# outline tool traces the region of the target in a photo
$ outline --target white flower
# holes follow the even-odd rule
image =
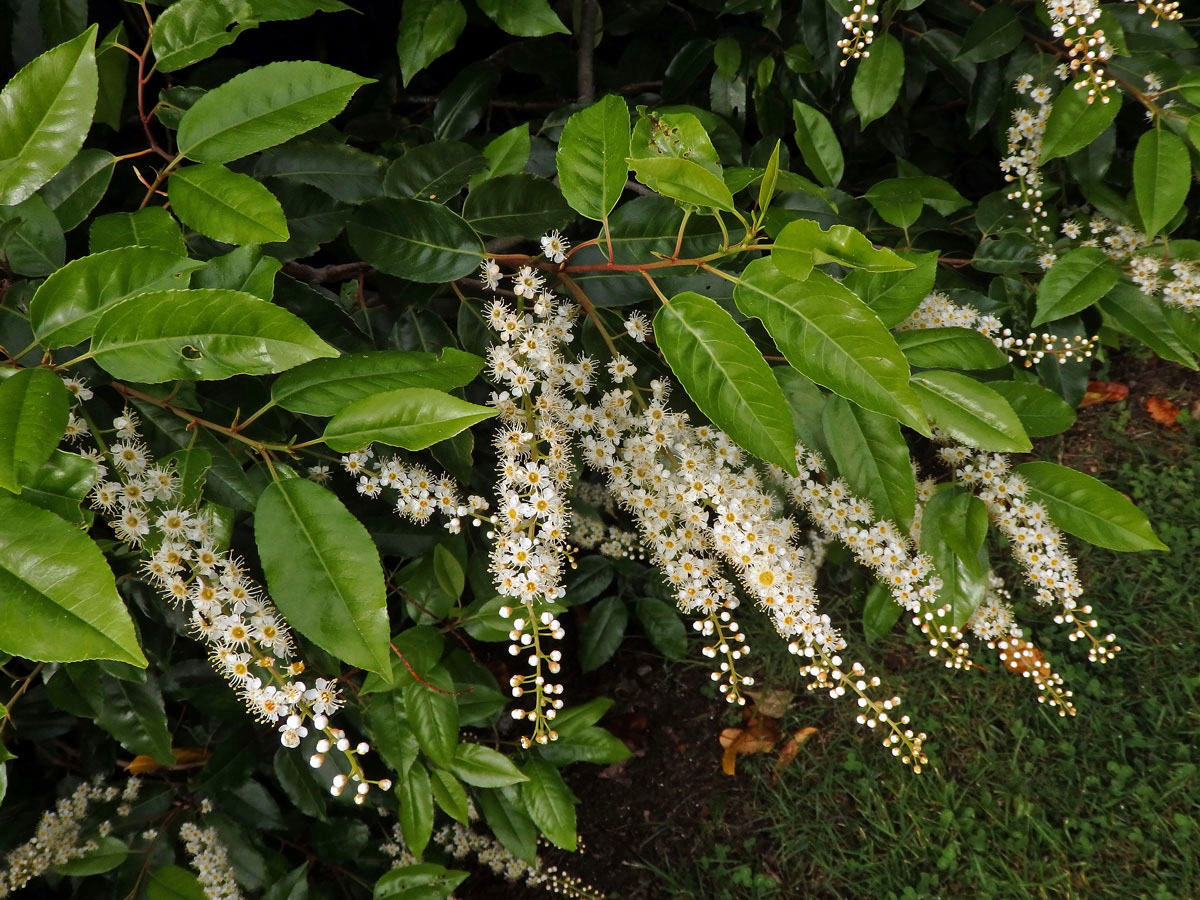
[[[480,280],[487,289],[495,291],[499,286],[501,277],[501,271],[499,266],[494,259],[487,258],[483,260],[480,265]]]
[[[540,241],[544,255],[555,263],[564,263],[566,252],[570,246],[569,241],[560,234],[557,229],[541,237]]]

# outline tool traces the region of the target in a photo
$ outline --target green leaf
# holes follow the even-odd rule
[[[397,51],[401,69],[403,86],[407,87],[412,78],[421,70],[453,48],[467,22],[466,12],[459,0],[407,0],[402,5],[402,12],[397,40]]]
[[[328,797],[328,790],[318,783],[310,766],[300,753],[286,748],[281,748],[276,751],[273,761],[273,769],[277,782],[294,806],[306,816],[328,822],[326,807]]]
[[[1031,499],[1044,505],[1054,523],[1064,531],[1098,546],[1117,551],[1170,550],[1158,538],[1145,515],[1121,493],[1086,474],[1054,463],[1037,461],[1018,465],[1015,470],[1029,485]]]
[[[914,268],[914,264],[885,248],[876,249],[865,236],[850,226],[841,224],[833,225],[826,231],[815,221],[808,219],[797,219],[786,225],[777,236],[770,258],[783,274],[800,281],[807,278],[815,265],[834,263],[851,268],[860,268],[872,272],[906,271]]]
[[[421,762],[415,762],[397,782],[395,790],[399,805],[398,816],[404,841],[409,850],[419,859],[431,838],[434,812],[432,790],[428,769]]]
[[[1142,135],[1136,148],[1133,166],[1134,193],[1139,213],[1146,235],[1155,236],[1172,220],[1183,205],[1190,188],[1192,175],[1190,155],[1181,138],[1169,131],[1156,128]]]
[[[916,483],[908,448],[895,419],[868,411],[839,397],[832,397],[824,405],[824,427],[829,447],[839,472],[854,493],[869,500],[873,506],[876,520],[888,520],[906,530],[911,528],[916,500]]]
[[[198,288],[217,288],[241,291],[268,301],[273,299],[275,278],[282,265],[279,260],[272,257],[263,257],[261,249],[255,246],[244,246],[212,259],[193,276],[192,286]]]
[[[495,22],[498,27],[509,34],[526,37],[537,37],[557,33],[568,34],[570,32],[551,8],[548,0],[478,0],[480,9]]]
[[[468,65],[447,85],[441,90],[435,107],[432,123],[434,137],[439,141],[447,139],[457,140],[464,136],[479,123],[500,77],[498,68],[489,61],[483,60]]]
[[[242,31],[257,26],[255,11],[247,0],[179,0],[161,12],[155,21],[151,42],[156,68],[163,72],[172,72],[210,57],[220,49],[234,42]]]
[[[819,452],[828,461],[833,460],[827,445],[823,425],[823,412],[827,397],[814,382],[788,365],[779,365],[772,368],[772,372],[788,401],[794,426],[800,442],[808,450]]]
[[[467,402],[447,393],[429,388],[401,388],[372,395],[353,402],[336,414],[328,424],[322,438],[332,450],[343,453],[362,449],[373,441],[412,450],[420,450],[446,439],[475,424],[496,415],[496,410]]]
[[[1080,82],[1074,82],[1063,87],[1055,98],[1046,125],[1042,146],[1041,161],[1043,165],[1053,159],[1067,156],[1091,143],[1112,123],[1120,109],[1123,95],[1120,91],[1108,91],[1109,102],[1089,102],[1089,92],[1085,81],[1079,90]]]
[[[1046,322],[1064,318],[1088,307],[1107,294],[1121,277],[1121,270],[1101,249],[1092,247],[1085,247],[1070,251],[1057,260],[1046,273],[1038,288],[1036,314],[1031,324],[1035,327]]]
[[[144,667],[147,663],[139,647],[132,622],[116,590],[115,580],[101,551],[85,534],[52,513],[5,494],[0,494],[0,650],[34,660],[65,662],[99,658],[117,660]]]
[[[435,801],[440,808],[453,819],[464,825],[469,824],[468,803],[467,794],[454,775],[444,769],[432,769],[431,776],[431,785]]]
[[[580,631],[578,655],[581,667],[584,672],[590,672],[602,665],[615,653],[624,636],[628,620],[628,611],[622,598],[616,595],[611,595],[602,599],[591,607],[588,617]]]
[[[931,370],[913,375],[912,383],[934,423],[952,437],[971,447],[1001,452],[1027,452],[1033,448],[1019,418],[1003,397],[989,387],[961,373],[943,370]]]
[[[131,65],[131,57],[117,45],[126,45],[127,34],[124,24],[118,24],[107,33],[97,48],[96,59],[99,82],[99,93],[94,119],[95,123],[106,125],[115,131],[120,130],[128,77]]]
[[[718,153],[708,132],[696,113],[713,115],[695,107],[682,107],[682,111],[664,112],[654,112],[638,107],[640,115],[632,131],[629,156],[637,159],[654,158],[687,159],[716,175],[723,176]]]
[[[255,538],[270,593],[277,607],[292,627],[326,651],[347,662],[391,680],[390,639],[384,577],[375,545],[365,527],[348,511],[335,494],[306,479],[293,478],[270,483],[259,498],[254,517]]]
[[[947,486],[935,493],[926,506],[921,520],[920,550],[930,558],[943,583],[939,596],[939,602],[950,604],[954,627],[962,628],[983,600],[988,584],[989,564],[983,540],[987,527],[987,512],[982,500],[958,486]]]
[[[774,195],[779,178],[780,164],[780,154],[782,146],[782,140],[777,140],[775,146],[762,175],[757,202],[760,217],[766,212]]]
[[[55,215],[64,231],[69,231],[79,225],[91,212],[103,197],[108,188],[115,165],[115,156],[104,150],[89,148],[82,151],[50,180],[39,192]]]
[[[17,494],[47,460],[65,433],[71,398],[60,377],[45,368],[26,368],[19,371],[0,382],[0,487]]]
[[[973,63],[981,63],[1003,56],[1017,47],[1024,37],[1024,30],[1015,12],[1011,7],[1001,4],[988,7],[975,17],[963,38],[962,46],[955,60]]]
[[[450,199],[476,174],[484,172],[488,167],[488,159],[469,145],[456,141],[436,141],[412,148],[389,167],[384,179],[384,191],[387,196],[399,199],[435,200],[441,204]]]
[[[820,183],[828,187],[836,187],[842,178],[844,167],[844,159],[841,147],[829,121],[820,111],[797,100],[793,100],[793,114],[796,126],[795,139],[805,164]]]
[[[740,311],[760,319],[792,366],[813,381],[869,410],[893,417],[924,435],[930,434],[919,399],[909,385],[908,363],[893,337],[874,314],[850,290],[816,269],[806,281],[796,282],[779,272],[770,259],[759,259],[748,265],[733,294]]]
[[[1046,437],[1061,433],[1071,427],[1076,419],[1075,410],[1055,392],[1036,383],[1011,381],[989,382],[988,386],[1005,398],[1019,417],[1026,432],[1031,437]]]
[[[443,900],[469,876],[467,872],[448,869],[436,864],[422,863],[395,868],[383,875],[375,884],[372,900]]]
[[[206,894],[199,881],[191,872],[178,866],[169,865],[158,868],[151,872],[146,884],[146,900],[206,900]]]
[[[596,103],[573,114],[564,125],[556,153],[556,166],[563,195],[569,205],[583,216],[597,221],[605,219],[615,206],[625,187],[629,166],[627,159],[630,155],[630,119],[625,100],[621,96],[607,95]]]
[[[469,181],[472,188],[486,179],[523,172],[528,164],[531,152],[531,142],[528,122],[523,122],[493,139],[483,148],[483,155],[487,162],[487,168],[483,171],[475,174]]]
[[[677,610],[670,604],[652,596],[644,596],[637,600],[636,610],[638,618],[652,644],[668,659],[683,659],[687,653],[687,630]]]
[[[474,787],[495,788],[520,783],[528,779],[508,757],[490,748],[478,744],[462,743],[455,748],[451,769],[458,778]]]
[[[358,88],[372,81],[345,70],[314,61],[282,61],[245,71],[201,96],[183,115],[177,135],[179,153],[198,162],[225,163],[281,143],[315,128],[340,113]]]
[[[483,368],[484,359],[448,346],[439,354],[420,351],[377,351],[345,355],[336,358],[315,360],[284,373],[271,386],[271,397],[276,404],[291,411],[316,416],[332,416],[353,402],[381,393],[402,388],[422,387],[449,390],[470,384]]]
[[[44,464],[28,478],[19,495],[21,499],[33,505],[50,511],[69,522],[84,525],[91,524],[92,513],[81,508],[84,499],[98,479],[98,466],[94,459],[56,449]]]
[[[177,257],[186,257],[188,251],[178,224],[168,211],[161,207],[151,207],[132,213],[112,213],[99,217],[93,221],[89,235],[89,251],[93,254],[122,247],[137,246],[157,248],[173,254]]]
[[[906,271],[873,273],[860,269],[852,269],[843,280],[843,285],[862,299],[876,314],[885,325],[890,328],[906,319],[932,290],[936,276],[937,252],[920,253],[909,251],[903,251],[898,255],[914,264],[914,268]]]
[[[72,681],[82,689],[85,684],[98,685],[94,718],[97,725],[110,734],[131,753],[149,755],[164,766],[175,764],[171,735],[167,724],[162,696],[157,683],[148,672],[146,681],[142,683],[105,676],[96,664],[80,663],[68,668]]]
[[[66,245],[62,227],[44,200],[35,194],[15,206],[0,206],[0,257],[6,264],[7,269],[16,274],[36,277],[49,275],[64,264]]]
[[[215,288],[142,293],[103,312],[96,326],[91,348],[96,362],[116,378],[147,383],[175,380],[219,380],[238,374],[266,374],[283,371],[313,359],[338,355],[336,350],[320,339],[301,319],[275,305],[243,292]]]
[[[715,301],[690,291],[675,296],[670,303],[660,308],[654,317],[654,331],[658,346],[682,386],[704,414],[737,443],[755,455],[795,473],[795,436],[787,403],[766,362],[745,331]]]
[[[486,824],[509,852],[531,864],[536,860],[538,832],[536,827],[520,803],[520,796],[516,789],[511,788],[504,790],[485,790],[477,792],[477,799]]]
[[[577,847],[575,798],[565,784],[556,767],[546,762],[530,759],[522,769],[529,780],[522,784],[520,790],[530,817],[549,841],[561,849],[574,851]]]
[[[236,173],[219,164],[206,164],[185,167],[174,172],[168,182],[168,194],[173,209],[185,225],[215,240],[231,244],[256,244],[287,240],[290,236],[282,207],[269,190],[252,177]]]
[[[119,866],[128,857],[130,850],[126,843],[115,837],[109,835],[93,839],[97,846],[83,855],[52,867],[53,871],[59,875],[80,877],[105,873]]]
[[[515,174],[495,177],[484,181],[470,191],[463,208],[463,217],[477,234],[536,238],[552,230],[565,227],[575,217],[560,191],[551,181],[530,175]]]
[[[860,119],[860,126],[863,130],[872,122],[886,114],[895,104],[904,81],[905,62],[903,48],[897,39],[885,32],[876,36],[869,53],[858,64],[851,90],[852,100]]]
[[[1009,357],[988,338],[978,331],[959,327],[936,327],[897,332],[896,340],[911,365],[926,368],[941,368],[985,370],[1008,365]]]
[[[864,195],[884,221],[899,228],[906,228],[914,223],[919,217],[923,209],[924,203],[914,178],[893,178],[878,182]]]
[[[872,585],[867,594],[863,612],[863,631],[868,642],[874,642],[890,633],[904,611],[903,607],[896,603],[889,589],[883,584],[877,582]]]
[[[38,288],[29,304],[30,324],[42,347],[52,349],[78,344],[92,335],[97,321],[105,310],[131,297],[148,291],[188,287],[190,272],[204,264],[156,248],[132,246],[100,252],[73,260],[47,278]]]
[[[416,200],[385,199],[360,207],[349,223],[348,234],[351,244],[362,258],[381,271],[413,281],[432,283],[451,281],[473,272],[484,257],[484,249],[479,237],[462,217],[438,203]]]
[[[362,203],[382,196],[385,159],[348,145],[307,140],[296,140],[264,152],[255,164],[255,177],[259,179],[270,177],[284,178],[313,186],[337,200],[348,203]]]
[[[95,60],[97,26],[93,25],[81,35],[57,46],[29,62],[9,81],[0,94],[0,206],[13,206],[27,199],[73,159],[82,145],[92,122],[98,95],[98,77]]]
[[[734,207],[732,195],[722,178],[689,159],[648,157],[639,159],[630,158],[628,162],[637,180],[656,192],[676,200],[701,207],[732,211]]]
[[[1106,323],[1120,331],[1130,335],[1150,347],[1161,358],[1173,361],[1195,370],[1198,366],[1191,350],[1172,325],[1168,315],[1171,308],[1162,303],[1160,299],[1143,294],[1135,285],[1121,281],[1098,304]]]

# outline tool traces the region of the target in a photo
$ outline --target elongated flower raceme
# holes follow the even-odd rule
[[[179,833],[190,859],[191,867],[196,870],[206,900],[242,900],[243,895],[237,884],[227,851],[215,829],[210,827],[201,827],[192,822],[182,824]]]

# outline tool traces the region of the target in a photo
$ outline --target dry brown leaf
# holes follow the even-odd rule
[[[1145,409],[1155,422],[1169,428],[1178,428],[1177,418],[1180,412],[1179,408],[1169,400],[1155,396],[1149,396],[1144,402]]]
[[[760,715],[778,719],[782,718],[789,708],[794,697],[794,692],[772,689],[767,689],[760,691],[746,691],[747,696],[754,700],[756,713]]]
[[[138,755],[128,764],[127,769],[131,774],[144,774],[166,769],[185,768],[191,768],[204,763],[210,758],[211,752],[201,748],[184,748],[171,748],[177,762],[172,766],[164,766],[149,755]]]
[[[736,760],[738,755],[767,752],[774,748],[780,737],[779,722],[773,718],[756,716],[751,718],[743,728],[724,728],[719,736],[720,745],[725,748],[722,760],[722,770],[728,775],[735,774]]]
[[[791,735],[780,750],[776,762],[777,767],[781,768],[792,762],[805,742],[819,730],[814,727],[810,726],[798,730]]]
[[[1127,385],[1117,382],[1089,381],[1087,385],[1087,390],[1078,406],[1082,408],[1102,403],[1115,403],[1125,399],[1128,395],[1129,389]]]

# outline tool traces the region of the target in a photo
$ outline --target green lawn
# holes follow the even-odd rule
[[[1049,612],[1017,602],[1020,615],[1075,693],[1079,716],[1063,720],[1036,701],[1033,684],[997,670],[994,654],[979,646],[975,657],[989,672],[949,672],[921,657],[912,637],[899,632],[868,648],[857,629],[847,629],[853,653],[902,695],[915,724],[929,733],[930,768],[918,777],[890,758],[854,721],[852,704],[804,694],[794,703],[784,727],[818,726],[821,730],[774,785],[768,757],[742,758],[738,778],[753,781],[752,809],[725,811],[700,837],[694,858],[663,871],[664,897],[715,900],[751,898],[824,898],[1012,900],[1046,898],[1183,900],[1200,896],[1198,738],[1200,731],[1200,455],[1194,423],[1178,434],[1160,430],[1125,436],[1120,412],[1091,417],[1103,458],[1069,460],[1126,492],[1150,515],[1171,554],[1123,554],[1088,549],[1080,560],[1080,571],[1104,631],[1116,631],[1123,652],[1104,668],[1087,664],[1083,647],[1071,645]],[[751,636],[758,655],[756,668],[770,687],[788,687],[789,660],[767,633]],[[850,582],[825,589],[840,615],[853,620],[862,589]],[[1060,446],[1042,446],[1045,458],[1057,458]],[[992,546],[993,561],[1003,558],[1003,547]]]

